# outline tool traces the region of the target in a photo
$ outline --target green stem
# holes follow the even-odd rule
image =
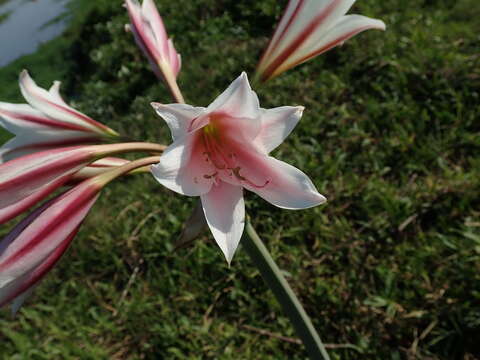
[[[312,360],[320,360],[318,359],[331,360],[323,344],[310,319],[303,308],[299,300],[291,288],[260,238],[248,220],[246,226],[246,232],[249,236],[244,236],[242,243],[248,254],[253,262],[259,270],[264,280],[270,288],[279,302],[282,306],[285,313],[289,318],[297,333],[303,342],[309,355]]]

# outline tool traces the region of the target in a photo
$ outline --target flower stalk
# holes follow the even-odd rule
[[[297,333],[305,346],[311,360],[320,360],[318,359],[331,360],[322,342],[311,321],[294,292],[282,274],[281,270],[274,261],[267,249],[253,227],[249,220],[246,221],[246,232],[248,236],[244,236],[242,240],[242,244],[253,262],[260,272],[263,278],[281,305],[285,313],[289,318]]]

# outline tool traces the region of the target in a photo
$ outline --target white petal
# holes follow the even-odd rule
[[[201,142],[201,138],[198,133],[193,133],[178,139],[165,150],[159,163],[151,168],[152,174],[161,184],[174,191],[187,196],[198,196],[210,191],[213,181],[213,175],[216,171],[213,165],[206,160],[205,150]]]
[[[99,133],[103,133],[100,129],[104,126],[96,122],[84,114],[68,106],[67,107],[63,101],[58,101],[57,97],[54,89],[53,94],[38,86],[29,75],[27,71],[24,70],[20,75],[20,88],[23,96],[32,107],[39,110],[50,117],[58,120],[63,121],[80,126],[84,128]]]
[[[201,107],[195,107],[185,104],[170,104],[166,105],[158,103],[151,103],[152,107],[156,110],[157,114],[164,119],[168,126],[171,132],[172,137],[174,141],[179,138],[185,136],[187,132],[190,125],[191,121],[199,116],[204,112],[205,108]]]
[[[247,189],[254,192],[274,205],[286,209],[302,209],[312,207],[327,201],[317,190],[306,174],[291,165],[255,151],[240,144],[232,147],[238,165],[236,175],[230,179],[226,177],[221,178],[233,184],[241,184]]]
[[[233,185],[221,181],[212,187],[211,191],[201,196],[202,204],[207,222],[217,243],[224,254],[228,263],[230,263],[237,248],[243,232],[245,221],[245,209],[243,197],[243,191],[241,187]]]
[[[300,106],[296,107],[285,106],[266,110],[264,108],[261,120],[261,128],[259,133],[254,140],[254,143],[262,153],[268,154],[283,142],[284,140],[296,126],[302,115],[304,108]]]
[[[49,92],[54,100],[63,105],[68,106],[63,99],[60,94],[60,90],[61,82],[59,81],[54,81],[53,84],[49,90]]]
[[[303,209],[316,206],[326,202],[326,198],[319,193],[307,175],[300,170],[282,161],[269,157],[261,171],[268,177],[269,183],[263,187],[245,187],[254,192],[275,206],[286,209]]]
[[[206,113],[218,112],[219,113],[225,113],[236,118],[241,118],[254,119],[256,122],[260,112],[259,100],[257,96],[250,86],[246,73],[243,72],[222,94],[215,99],[215,101],[208,106]]]

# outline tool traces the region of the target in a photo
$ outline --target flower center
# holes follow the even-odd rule
[[[264,184],[260,185],[254,183],[247,178],[241,173],[242,167],[239,163],[237,155],[233,148],[228,146],[229,144],[221,140],[229,140],[225,137],[221,138],[220,134],[219,127],[211,123],[203,127],[202,132],[202,138],[205,149],[204,155],[205,157],[205,161],[210,163],[215,167],[216,171],[212,174],[205,174],[202,176],[206,179],[213,179],[216,183],[220,175],[225,175],[228,179],[257,188],[264,188],[271,180],[266,180]]]

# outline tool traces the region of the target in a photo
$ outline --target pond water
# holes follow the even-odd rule
[[[65,27],[66,24],[64,19],[56,21],[56,18],[65,12],[68,0],[0,0],[0,67],[6,65],[22,55],[33,53],[41,43],[45,42],[59,35]]]

